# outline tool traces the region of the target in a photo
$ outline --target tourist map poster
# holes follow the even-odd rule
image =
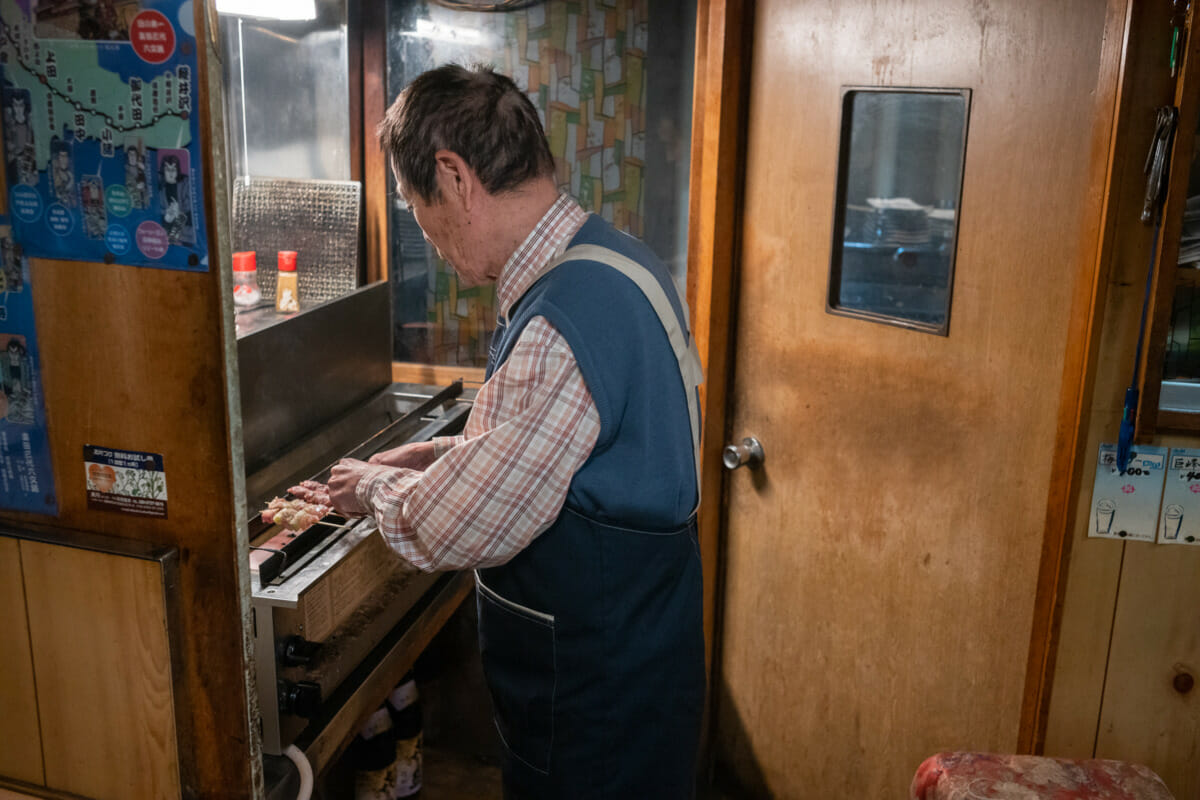
[[[74,0],[70,1],[0,0],[0,104],[10,219],[16,239],[28,256],[202,271],[208,269],[203,212],[197,103],[198,94],[193,2],[176,0]]]
[[[0,508],[49,514],[57,513],[40,366],[35,330],[28,259],[14,243],[7,218],[0,217]]]

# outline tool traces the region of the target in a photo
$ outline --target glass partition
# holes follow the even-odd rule
[[[668,265],[681,290],[685,283],[695,0],[591,0],[523,3],[509,10],[464,10],[464,3],[388,0],[387,97],[389,104],[408,82],[427,69],[447,62],[488,64],[513,78],[538,108],[554,154],[560,188],[577,199],[586,210],[600,214],[621,229],[644,240]],[[392,284],[396,360],[432,364],[483,367],[497,312],[493,287],[460,287],[451,269],[428,247],[413,217],[397,202],[389,179],[389,278]]]
[[[1166,334],[1159,410],[1200,413],[1200,136],[1193,138],[1188,174],[1187,200],[1183,213],[1177,259],[1176,284],[1169,327]]]
[[[220,0],[217,5],[221,30],[231,181],[249,176],[300,179],[351,180],[347,13],[345,0],[278,2],[249,2],[245,0]]]
[[[866,88],[843,89],[842,125],[828,306],[828,311],[945,335],[948,330],[952,281],[970,96],[969,90]]]
[[[362,194],[360,183],[352,181],[348,11],[346,0],[217,0],[222,42],[233,251],[255,255],[235,257],[235,303],[238,335],[242,336],[355,291],[359,284]],[[295,268],[288,275],[278,269],[282,252],[296,254],[282,259]]]

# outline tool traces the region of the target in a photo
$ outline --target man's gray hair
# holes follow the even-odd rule
[[[553,158],[535,107],[511,79],[483,66],[466,67],[450,63],[421,74],[404,89],[386,113],[377,130],[378,139],[405,190],[418,194],[427,204],[441,200],[436,181],[435,153],[443,149],[456,153],[470,166],[490,195],[517,188],[530,179],[554,176]]]

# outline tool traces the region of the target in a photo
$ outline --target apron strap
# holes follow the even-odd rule
[[[646,267],[608,248],[597,245],[584,244],[572,246],[538,272],[535,282],[560,264],[571,260],[587,260],[601,263],[611,267],[630,279],[644,295],[654,310],[668,337],[678,365],[687,401],[691,430],[697,494],[697,506],[693,513],[699,508],[700,483],[700,422],[698,398],[698,387],[703,381],[703,371],[694,339],[685,333],[661,284]],[[691,318],[685,298],[679,297],[684,317]]]

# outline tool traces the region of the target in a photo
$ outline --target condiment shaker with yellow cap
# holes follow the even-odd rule
[[[296,312],[300,310],[298,295],[298,288],[296,268],[297,251],[278,251],[278,270],[276,292],[276,309],[280,312]]]

